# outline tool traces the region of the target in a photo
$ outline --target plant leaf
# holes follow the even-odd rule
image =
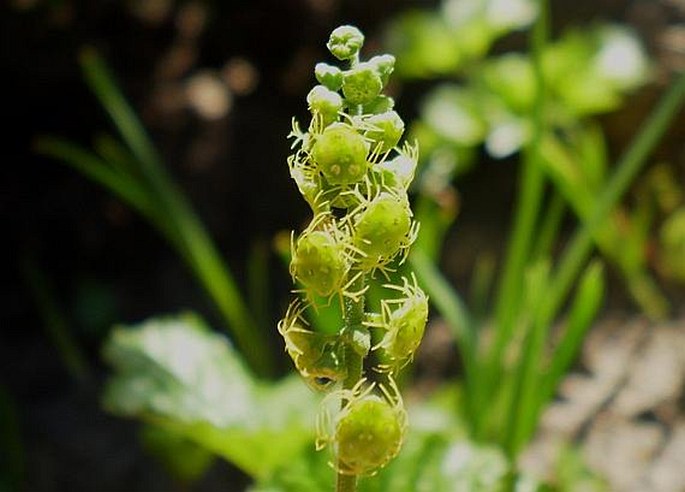
[[[304,447],[313,443],[312,421],[317,404],[312,394],[294,377],[278,383],[259,382],[247,371],[241,358],[224,337],[211,331],[198,316],[189,313],[178,316],[151,319],[135,327],[116,327],[104,348],[104,357],[116,371],[106,387],[103,402],[106,409],[120,415],[138,417],[179,434],[232,462],[254,477],[266,477]]]

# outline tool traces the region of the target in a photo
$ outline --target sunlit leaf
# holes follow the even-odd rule
[[[151,319],[135,327],[117,327],[104,348],[104,358],[116,370],[104,393],[104,405],[108,410],[121,415],[138,417],[180,434],[232,462],[255,477],[266,476],[313,441],[313,413],[317,406],[315,399],[299,380],[292,378],[273,385],[258,381],[247,371],[241,358],[224,337],[209,330],[199,318],[191,313],[179,316]]]

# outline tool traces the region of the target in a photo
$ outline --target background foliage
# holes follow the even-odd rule
[[[215,429],[190,430],[181,423],[195,412],[216,410],[176,391],[217,377],[201,365],[181,368],[167,367],[168,358],[143,351],[144,337],[114,335],[104,353],[121,369],[108,394],[130,387],[141,369],[153,375],[154,389],[135,399],[114,399],[126,405],[113,411],[141,414],[148,423],[139,439],[136,424],[106,415],[97,402],[106,370],[99,353],[114,323],[137,325],[154,314],[193,309],[221,332],[226,318],[196,282],[188,244],[164,241],[123,201],[35,150],[36,136],[60,136],[127,170],[133,149],[122,147],[102,106],[87,88],[81,68],[99,52],[151,136],[163,162],[225,260],[257,326],[272,328],[283,310],[283,294],[290,287],[286,272],[270,241],[280,231],[298,226],[308,215],[288,177],[284,159],[291,116],[306,112],[302,99],[311,84],[311,66],[324,56],[322,42],[332,27],[352,19],[370,35],[371,43],[392,45],[393,28],[426,29],[433,37],[398,59],[406,61],[405,82],[396,87],[400,113],[416,120],[415,130],[439,179],[459,175],[456,190],[443,189],[424,205],[428,214],[438,218],[422,246],[471,306],[486,306],[490,259],[502,252],[514,192],[515,160],[505,155],[517,146],[478,145],[529,103],[525,90],[506,85],[507,70],[526,72],[525,60],[517,56],[497,58],[481,67],[471,65],[490,48],[495,55],[526,47],[521,34],[498,38],[503,29],[454,31],[428,11],[403,15],[406,9],[445,8],[436,2],[109,2],[95,7],[72,2],[14,1],[2,7],[0,30],[7,41],[1,50],[9,92],[2,211],[10,252],[3,281],[2,383],[0,393],[3,451],[1,485],[7,488],[87,490],[169,490],[211,471],[194,486],[199,490],[223,490],[228,481],[239,487],[249,483],[245,472],[264,477],[264,485],[295,482],[308,473],[315,491],[317,475],[308,471],[327,456],[312,454],[292,469],[278,470],[277,461],[264,460],[259,470],[246,465],[263,443],[254,435],[279,431],[265,426],[243,434],[240,449],[222,449],[213,437]],[[553,49],[572,51],[577,60],[568,67],[558,67],[559,97],[575,110],[562,124],[595,110],[609,111],[593,126],[567,129],[561,141],[548,141],[550,176],[568,202],[567,219],[559,223],[562,236],[591,203],[593,185],[601,189],[604,175],[573,167],[590,156],[594,163],[615,162],[681,62],[668,33],[683,13],[671,2],[635,1],[617,2],[554,2],[550,27],[554,39],[566,39]],[[654,154],[651,170],[637,184],[600,249],[611,261],[608,307],[636,310],[632,300],[651,299],[635,272],[656,276],[662,296],[677,308],[682,297],[682,237],[682,114]],[[395,465],[412,477],[389,471],[367,487],[400,486],[392,480],[442,480],[434,472],[448,455],[466,457],[464,468],[449,471],[453,480],[499,481],[507,464],[498,450],[459,447],[465,432],[456,412],[435,411],[425,422],[439,422],[434,428],[412,415],[416,437]],[[626,22],[639,32],[654,65],[648,85],[621,104],[617,92],[595,94],[597,73],[587,73],[582,85],[568,83],[594,36],[564,35],[569,27],[601,21]],[[196,318],[173,317],[141,325],[148,334],[161,324],[174,324],[183,343],[193,343],[224,361],[217,366],[240,376],[230,347]],[[237,377],[236,385],[257,408],[264,397],[282,402],[284,408],[308,401],[298,386],[258,384]],[[461,120],[469,134],[436,136],[443,99],[465,102]],[[284,374],[289,366],[273,329],[265,342],[274,374]],[[506,101],[506,113],[479,114],[472,101],[492,93]],[[218,393],[220,413],[205,416],[224,433],[236,432]],[[198,438],[207,447],[232,460],[238,467],[215,460],[196,445]],[[179,449],[195,463],[184,469],[166,449]],[[429,464],[423,472],[405,465],[416,455]],[[438,408],[464,408],[464,400],[445,399]],[[619,233],[628,222],[638,231],[622,239]],[[460,167],[444,160],[451,154],[459,157]],[[159,225],[173,237],[175,224]],[[450,83],[437,90],[433,82]],[[491,473],[471,472],[483,466]],[[390,18],[398,24],[386,31]]]

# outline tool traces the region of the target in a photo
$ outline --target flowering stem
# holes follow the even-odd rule
[[[357,330],[365,329],[362,324],[364,317],[364,296],[362,295],[355,299],[349,298],[345,298],[344,303],[344,323],[343,332],[352,337]],[[344,389],[352,389],[362,377],[363,367],[363,356],[356,351],[354,343],[350,339],[345,352],[345,365],[347,370],[347,374],[342,384]],[[357,490],[357,476],[338,472],[336,482],[336,492],[353,492]],[[365,287],[365,278],[361,274],[358,279],[354,282],[351,290],[359,292]],[[340,470],[342,464],[338,463],[337,469]],[[342,405],[344,406],[346,402],[343,400]]]
[[[337,477],[336,488],[336,492],[355,492],[357,489],[357,476],[338,473]]]
[[[386,273],[394,259],[405,258],[419,231],[407,195],[418,162],[418,146],[407,143],[400,144],[405,126],[391,98],[381,93],[394,67],[393,55],[378,55],[362,62],[358,57],[365,37],[356,27],[347,25],[335,28],[326,46],[337,59],[349,65],[349,70],[319,62],[314,70],[318,83],[306,96],[312,118],[305,133],[295,119],[290,137],[296,139],[288,163],[291,176],[314,213],[314,218],[298,238],[292,237],[290,272],[307,298],[307,307],[298,299],[293,300],[278,327],[295,366],[308,384],[316,390],[328,392],[342,401],[334,419],[324,407],[317,442],[318,447],[330,445],[335,454],[336,492],[355,492],[359,476],[371,475],[389,463],[400,451],[405,434],[407,417],[394,377],[412,358],[422,338],[428,316],[428,298],[418,285],[415,275],[403,276],[399,284],[382,284],[389,298],[380,300],[380,312],[365,312],[365,294],[374,272]],[[317,299],[338,297],[343,315],[332,322],[338,326],[337,332],[310,330],[301,315],[306,307],[318,308]],[[371,326],[381,335],[365,368],[365,361],[371,351]],[[365,370],[385,373],[380,382],[377,376],[364,377]]]

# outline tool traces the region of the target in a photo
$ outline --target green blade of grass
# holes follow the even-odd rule
[[[604,269],[602,263],[594,260],[587,268],[580,281],[576,296],[570,309],[568,318],[564,332],[552,355],[549,368],[543,377],[541,388],[537,394],[537,408],[541,408],[553,395],[559,383],[578,353],[585,335],[601,306],[604,296],[605,288]]]
[[[669,304],[652,279],[642,259],[649,226],[649,217],[642,217],[634,213],[629,214],[630,234],[622,233],[622,224],[625,220],[618,211],[609,215],[606,220],[593,236],[593,242],[603,255],[619,269],[628,287],[629,292],[642,311],[653,319],[663,319],[669,314]],[[570,204],[576,216],[582,221],[587,220],[591,214],[601,183],[594,186],[588,182],[589,177],[579,174],[579,168],[588,164],[581,164],[583,157],[551,134],[541,145],[545,171]],[[631,258],[640,258],[640,261],[632,261]],[[637,254],[625,254],[631,250]]]
[[[588,219],[584,221],[567,246],[560,261],[543,310],[541,314],[542,320],[548,323],[554,318],[581,269],[588,259],[592,250],[594,234],[625,193],[632,182],[647,162],[647,158],[669,126],[674,117],[682,106],[685,95],[685,73],[683,73],[670,88],[641,127],[632,144],[619,161],[612,175],[598,198]]]
[[[509,396],[507,418],[509,422],[507,426],[503,444],[510,457],[515,457],[519,451],[518,446],[521,430],[521,419],[525,417],[521,414],[522,402],[526,401],[534,390],[528,383],[536,376],[539,369],[539,361],[545,344],[547,327],[537,323],[537,316],[544,302],[545,295],[549,284],[551,267],[550,262],[547,258],[531,266],[527,273],[525,288],[527,294],[524,309],[525,314],[522,318],[522,324],[525,328],[525,334],[515,368],[516,376],[512,379],[504,378],[514,387],[501,389]]]
[[[107,163],[91,152],[76,144],[60,138],[46,136],[37,138],[34,143],[34,150],[41,154],[61,161],[95,182],[101,185],[120,198],[147,218],[159,226],[163,225],[156,213],[154,205],[145,191],[135,180],[112,169]]]
[[[136,160],[132,154],[127,150],[119,140],[108,134],[103,134],[95,137],[93,146],[95,151],[103,160],[107,162],[120,173],[136,178],[140,178],[140,170]]]
[[[113,77],[104,61],[93,48],[85,48],[81,53],[80,58],[81,66],[87,83],[115,124],[122,137],[139,162],[151,183],[162,189],[170,189],[174,187],[161,162],[159,155],[148,137],[146,131],[114,81]]]
[[[428,295],[432,305],[436,307],[450,328],[463,358],[465,371],[466,391],[473,395],[482,388],[479,379],[480,375],[477,365],[477,349],[478,345],[477,338],[469,312],[458,294],[448,283],[427,254],[418,248],[414,248],[409,256],[409,261],[420,283]],[[473,405],[479,400],[475,398],[466,398],[467,407],[466,411],[470,416],[469,421],[473,421],[474,413],[476,409]]]
[[[549,285],[547,295],[535,321],[534,333],[529,354],[524,362],[531,370],[525,371],[518,403],[515,410],[516,421],[513,425],[515,436],[508,442],[508,450],[513,456],[521,449],[537,424],[538,417],[534,403],[534,389],[540,382],[540,374],[534,369],[539,367],[543,347],[552,321],[556,317],[581,269],[591,254],[594,234],[627,190],[630,185],[647,161],[648,156],[666,130],[682,104],[685,93],[685,72],[677,80],[662,98],[658,105],[641,127],[637,137],[621,159],[598,199],[588,220],[584,222],[571,241],[564,253],[554,276]]]
[[[496,268],[496,262],[494,256],[489,253],[485,253],[478,256],[476,259],[470,283],[470,290],[469,297],[472,315],[475,320],[483,320],[487,315],[487,308]]]
[[[78,145],[62,139],[53,137],[39,137],[34,143],[34,151],[60,161],[101,185],[142,215],[173,245],[186,261],[189,261],[188,252],[176,229],[170,225],[165,214],[160,213],[151,196],[137,179],[125,173],[115,170],[99,157]]]
[[[553,190],[551,199],[549,201],[535,244],[531,259],[536,261],[549,256],[552,252],[552,248],[557,237],[566,211],[566,204],[563,197],[557,190]]]
[[[248,288],[247,289],[249,304],[255,318],[260,326],[268,326],[269,322],[270,305],[269,292],[269,260],[270,258],[268,245],[266,241],[257,239],[251,246],[247,263]]]
[[[429,258],[422,250],[415,248],[409,256],[409,261],[416,274],[419,281],[429,295],[431,303],[437,308],[450,327],[466,361],[474,361],[475,338],[468,312],[458,293],[450,286]]]
[[[545,178],[542,169],[539,146],[544,134],[544,114],[547,97],[547,93],[542,64],[542,54],[547,41],[549,27],[547,1],[539,0],[537,17],[530,36],[530,40],[535,87],[535,98],[531,116],[532,136],[524,150],[524,161],[519,176],[520,197],[517,202],[511,234],[495,299],[495,326],[494,339],[486,358],[483,375],[481,380],[484,387],[481,398],[475,405],[486,410],[502,376],[504,350],[513,333],[516,321],[520,316],[520,312],[525,271],[531,257],[533,241],[538,223],[544,191]],[[478,411],[476,417],[477,435],[481,435],[488,411]]]
[[[115,83],[113,78],[104,62],[94,50],[88,48],[82,52],[81,63],[87,83],[111,118],[122,137],[141,166],[141,173],[155,199],[155,208],[164,215],[187,251],[184,256],[225,319],[230,333],[253,369],[262,375],[271,374],[273,368],[264,330],[260,330],[252,316],[232,274],[220,256],[209,235],[184,196],[167,173],[160,158],[140,122]]]
[[[516,421],[511,427],[512,434],[509,443],[511,455],[516,456],[535,431],[543,406],[552,396],[557,384],[572,361],[580,345],[603,300],[603,272],[601,263],[595,262],[586,269],[579,286],[577,295],[571,307],[566,331],[557,351],[553,352],[549,370],[545,370],[542,363],[544,348],[549,333],[548,326],[536,321],[528,347],[529,349],[524,361],[526,370],[521,379],[521,390],[518,395],[518,405],[512,411]]]

